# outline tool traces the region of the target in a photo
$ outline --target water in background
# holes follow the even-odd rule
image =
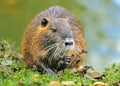
[[[88,8],[86,12],[84,12],[83,17],[84,18],[83,21],[85,29],[86,36],[88,43],[88,49],[89,51],[87,59],[88,59],[86,63],[88,65],[93,65],[96,69],[101,70],[105,67],[107,67],[111,66],[112,63],[120,63],[120,0],[112,1],[106,1],[106,2],[103,0],[90,0],[92,1],[88,3],[87,4],[88,0],[80,1],[80,3],[84,4],[87,8]]]
[[[56,5],[60,5],[68,9],[72,12],[79,18],[84,29],[85,35],[87,39],[88,51],[89,51],[86,58],[84,65],[91,65],[95,67],[95,69],[100,70],[101,70],[105,67],[111,66],[112,63],[116,62],[120,62],[120,0],[74,0],[64,1],[66,0],[43,0],[45,1],[37,0],[38,1],[32,0],[1,0],[0,3],[0,38],[14,41],[15,43],[16,41],[16,46],[19,47],[24,30],[24,29],[27,25],[37,13],[51,6]]]

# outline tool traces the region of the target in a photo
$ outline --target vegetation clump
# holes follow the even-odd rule
[[[70,74],[69,70],[64,72],[63,74],[56,76],[50,76],[46,74],[41,74],[33,69],[33,68],[27,66],[21,59],[22,55],[19,53],[17,51],[14,47],[7,42],[8,41],[2,40],[4,41],[0,41],[0,86],[18,86],[22,85],[29,86],[57,86],[55,85],[62,86],[120,86],[120,65],[118,64],[114,64],[109,68],[105,68],[103,73],[99,72],[98,72],[87,66],[82,69],[84,71],[79,71],[75,73]],[[88,70],[89,68],[89,72]],[[82,77],[81,75],[82,73]]]

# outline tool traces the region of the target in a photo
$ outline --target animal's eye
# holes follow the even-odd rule
[[[41,26],[45,27],[48,23],[48,20],[45,18],[44,17],[41,21]]]
[[[56,32],[58,30],[55,28],[51,28],[52,32]]]

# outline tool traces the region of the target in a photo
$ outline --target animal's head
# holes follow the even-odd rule
[[[57,19],[42,18],[40,22],[40,24],[37,29],[39,30],[37,31],[40,37],[40,42],[42,46],[40,46],[41,48],[42,49],[48,52],[50,52],[50,53],[58,56],[57,54],[61,55],[61,56],[66,54],[66,52],[72,51],[74,48],[74,41],[72,32],[72,28],[68,22],[67,19],[55,18]]]

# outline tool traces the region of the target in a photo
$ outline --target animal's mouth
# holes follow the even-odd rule
[[[50,45],[45,48],[48,54],[48,57],[53,58],[58,58],[61,57],[59,58],[66,56],[66,53],[69,57],[70,56],[72,55],[68,55],[69,52],[73,51],[74,47],[75,44],[73,39],[72,38],[68,38],[64,40],[61,41],[63,42],[57,43],[56,42]]]
[[[74,49],[74,45],[68,45],[65,47],[65,51],[70,51]]]

